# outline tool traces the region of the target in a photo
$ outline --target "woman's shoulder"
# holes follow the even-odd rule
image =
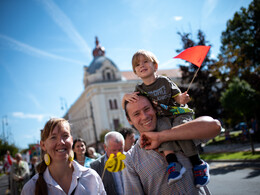
[[[26,183],[25,184],[23,187],[21,194],[21,195],[34,194],[35,192],[35,185],[38,178],[38,174],[35,175]]]

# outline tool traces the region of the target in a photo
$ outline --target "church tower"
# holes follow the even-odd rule
[[[90,65],[84,67],[84,85],[85,89],[90,85],[94,83],[109,82],[113,82],[121,80],[121,73],[118,68],[113,61],[106,57],[105,54],[105,48],[100,46],[98,38],[96,36],[96,46],[93,50],[93,56],[94,58]]]

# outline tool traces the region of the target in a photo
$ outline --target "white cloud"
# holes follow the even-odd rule
[[[12,115],[15,117],[25,119],[35,119],[39,121],[40,122],[42,121],[45,116],[46,115],[40,114],[26,114],[22,112],[14,112]]]
[[[174,20],[177,21],[179,21],[183,19],[183,17],[181,16],[174,16]]]
[[[15,50],[28,54],[28,55],[37,56],[51,58],[58,60],[60,60],[70,62],[77,64],[79,64],[81,65],[85,63],[75,60],[67,58],[62,57],[57,55],[52,54],[39,49],[33,47],[24,43],[18,41],[7,36],[0,34],[0,39],[1,39],[5,40],[8,44],[9,47]]]
[[[38,1],[42,3],[47,11],[47,12],[52,18],[61,28],[77,46],[81,49],[84,54],[88,54],[89,59],[93,58],[92,57],[92,51],[85,41],[77,31],[70,20],[58,6],[51,0],[45,0],[41,1]]]

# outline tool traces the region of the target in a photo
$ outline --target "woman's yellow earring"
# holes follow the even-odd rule
[[[46,165],[49,166],[51,162],[51,160],[49,154],[45,153],[47,154],[44,154],[44,160]]]
[[[74,159],[74,152],[71,152],[68,159],[71,163]]]

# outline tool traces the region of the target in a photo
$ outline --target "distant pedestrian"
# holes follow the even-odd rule
[[[22,160],[22,155],[19,153],[18,152],[15,156],[16,161],[13,162],[11,169],[11,175],[10,173],[11,179],[11,194],[14,195],[20,195],[21,192],[24,185],[29,179],[29,173],[30,175],[29,167],[27,162]]]
[[[97,153],[94,147],[88,147],[87,152],[88,150],[88,154],[90,158],[96,159],[102,156],[100,155],[102,154]]]
[[[125,140],[124,152],[126,152],[131,149],[135,142],[135,136],[134,129],[126,127],[122,127],[121,129],[120,127],[119,134],[120,132],[123,136]]]
[[[74,152],[74,157],[75,161],[76,161],[81,165],[89,168],[90,167],[90,163],[94,161],[95,160],[94,158],[90,158],[90,156],[88,154],[86,142],[81,138],[78,138],[74,140],[72,148]]]
[[[8,189],[6,190],[6,194],[8,194],[10,192],[11,186],[10,187],[11,183],[10,173],[11,171],[11,167],[13,163],[14,160],[15,162],[15,160],[11,155],[9,150],[7,150],[6,155],[4,157],[4,164],[3,166],[4,172],[7,176],[8,174]]]
[[[32,178],[36,173],[36,167],[38,159],[38,157],[37,156],[33,156],[30,163],[29,168],[30,166],[30,178]]]

